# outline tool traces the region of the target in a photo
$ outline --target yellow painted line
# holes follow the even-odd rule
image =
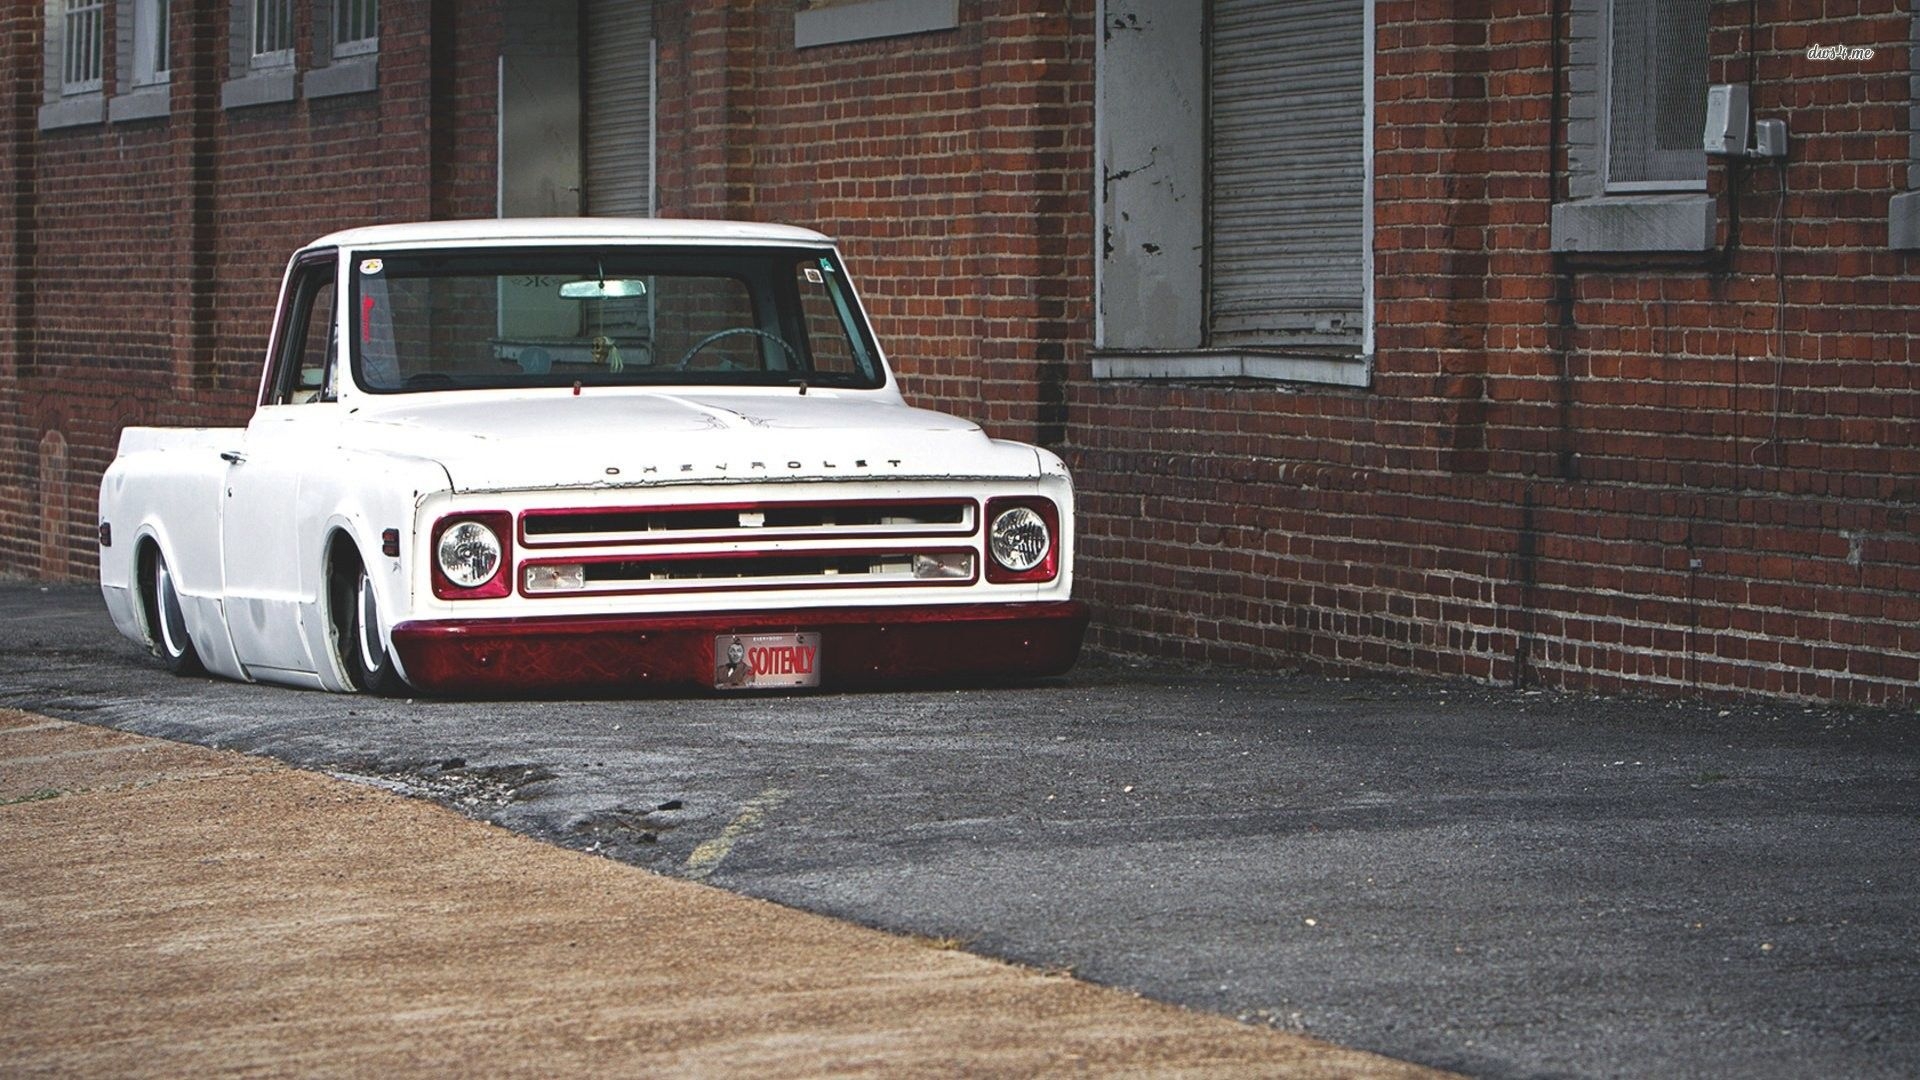
[[[740,839],[757,830],[763,825],[767,813],[786,800],[789,792],[779,788],[769,788],[753,799],[746,802],[718,836],[704,842],[693,851],[685,864],[686,876],[694,880],[704,880],[723,862]]]

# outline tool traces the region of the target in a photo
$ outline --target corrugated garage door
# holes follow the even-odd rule
[[[584,102],[585,202],[588,215],[650,216],[653,210],[652,145],[652,3],[633,0],[586,0]]]
[[[1364,64],[1366,0],[1215,0],[1210,37],[1211,198],[1209,279],[1211,343],[1217,346],[1354,341],[1363,334]]]

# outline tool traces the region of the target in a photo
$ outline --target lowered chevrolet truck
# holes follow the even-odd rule
[[[99,520],[101,589],[116,625],[174,669],[337,691],[487,693],[617,686],[791,687],[1061,673],[1076,660],[1088,610],[1071,598],[1074,503],[1063,463],[1044,449],[987,437],[975,424],[906,405],[832,242],[806,229],[714,222],[558,218],[379,226],[334,233],[298,251],[287,267],[253,418],[245,428],[127,428],[102,483]]]

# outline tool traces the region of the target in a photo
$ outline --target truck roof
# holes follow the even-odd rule
[[[366,247],[444,243],[461,245],[491,241],[515,241],[730,242],[756,244],[796,243],[823,244],[832,242],[822,233],[797,227],[719,220],[595,217],[507,218],[372,225],[335,232],[314,240],[308,247]]]

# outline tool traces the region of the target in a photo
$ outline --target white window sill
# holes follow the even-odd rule
[[[849,4],[799,11],[794,15],[795,47],[802,48],[952,29],[958,26],[958,0],[869,0],[864,3]]]
[[[308,70],[302,77],[302,92],[309,99],[370,92],[378,89],[377,54],[363,54],[348,58],[337,58],[330,66]]]
[[[117,95],[108,102],[108,119],[115,123],[166,117],[170,114],[171,96],[170,86],[164,83],[137,89],[129,93]]]
[[[233,109],[293,101],[296,93],[296,74],[290,67],[253,72],[226,82],[222,85],[222,108]]]
[[[103,123],[106,116],[106,107],[103,94],[96,92],[67,97],[45,104],[39,109],[38,126],[41,130],[49,130]]]
[[[1716,237],[1716,207],[1714,197],[1704,193],[1614,195],[1555,204],[1551,213],[1551,249],[1556,252],[1629,253],[1638,252],[1700,252],[1713,250]]]
[[[1145,380],[1168,381],[1245,379],[1365,388],[1371,386],[1372,360],[1370,355],[1355,354],[1337,357],[1223,350],[1213,351],[1129,352],[1095,352],[1092,361],[1095,380]]]

